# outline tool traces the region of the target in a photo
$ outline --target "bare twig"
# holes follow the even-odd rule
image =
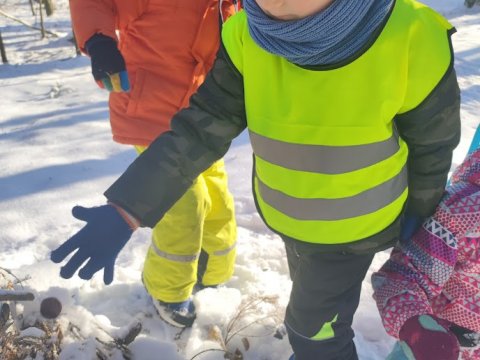
[[[0,15],[4,16],[10,19],[20,23],[23,24],[23,25],[35,30],[42,31],[42,28],[39,28],[35,26],[29,24],[20,19],[17,18],[1,10],[0,11]],[[45,29],[45,33],[56,37],[60,37],[60,35],[56,33]]]
[[[33,0],[29,0],[30,5],[32,13],[33,17],[34,16],[36,15],[34,7]]]
[[[130,328],[126,335],[121,338],[116,338],[115,341],[117,344],[127,346],[135,340],[135,339],[140,333],[142,329],[142,324],[139,322]]]
[[[246,336],[248,335],[241,334],[240,333],[244,330],[255,324],[261,323],[262,322],[268,319],[271,319],[273,315],[268,315],[264,317],[251,322],[236,330],[237,331],[232,331],[226,338],[225,343],[228,344],[232,338],[236,336],[237,335],[241,335]],[[256,336],[249,335],[247,336],[250,337],[262,337],[270,335],[274,333],[274,330],[273,330],[267,334],[263,335],[254,335]]]
[[[261,298],[256,298],[246,303],[239,309],[237,313],[230,321],[227,326],[226,331],[225,340],[225,344],[228,344],[231,339],[245,329],[255,324],[273,317],[275,317],[274,314],[270,314],[262,318],[256,320],[244,326],[239,329],[235,329],[239,321],[247,315],[252,311],[256,313],[259,305],[263,303],[274,303],[277,299],[274,297],[259,297]]]
[[[116,349],[120,351],[122,355],[125,360],[132,360],[132,354],[130,350],[127,345],[133,341],[140,332],[142,328],[141,324],[139,322],[133,326],[123,338],[115,338],[110,335],[106,330],[97,325],[97,328],[107,335],[111,340],[103,340],[95,336],[95,341],[97,342],[96,351],[96,355],[98,359],[102,360],[106,360],[111,358],[111,352]],[[76,325],[70,322],[68,326],[68,330],[76,339],[81,341],[85,341],[86,339],[81,333],[80,328]]]
[[[224,336],[217,325],[212,326],[209,331],[209,337],[220,345],[221,349],[206,349],[194,355],[190,360],[194,359],[205,352],[214,351],[223,351],[225,359],[234,360],[239,360],[243,359],[243,353],[237,348],[233,352],[228,349],[229,342],[235,337],[241,335],[241,332],[255,324],[259,324],[269,319],[277,319],[278,317],[275,311],[254,320],[246,324],[240,326],[240,322],[247,316],[251,314],[257,314],[259,305],[266,303],[275,304],[277,298],[265,296],[263,297],[257,297],[243,303],[230,321],[225,325]],[[242,340],[246,351],[250,348],[247,338],[267,336],[274,333],[275,328],[273,327],[269,334],[261,335],[246,335]]]
[[[40,21],[40,27],[41,31],[42,39],[45,38],[46,34],[45,30],[43,14],[43,10],[42,6],[43,4],[43,0],[41,0],[37,3],[39,3],[39,7]]]
[[[9,270],[5,268],[0,267],[0,271],[2,271],[6,273],[12,277],[16,280],[13,284],[19,284],[23,289],[23,285],[22,282],[23,282],[30,279],[32,277],[28,276],[24,277],[26,278],[21,279],[17,277],[14,273]],[[1,9],[0,11],[1,13]]]
[[[218,351],[226,353],[226,351],[222,349],[218,349],[212,348],[211,349],[207,349],[200,352],[196,354],[191,358],[189,359],[192,360],[196,358],[202,354],[207,352],[214,351]]]

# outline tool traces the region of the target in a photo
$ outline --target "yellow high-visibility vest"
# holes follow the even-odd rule
[[[243,77],[248,128],[255,158],[254,175],[254,191],[258,209],[269,227],[292,238],[312,243],[331,244],[346,243],[366,238],[385,229],[400,215],[408,194],[406,162],[408,154],[407,146],[397,134],[394,125],[394,117],[414,109],[425,100],[447,72],[453,61],[450,39],[451,25],[435,11],[413,0],[397,0],[383,28],[371,46],[350,61],[335,67],[305,69],[267,51],[258,46],[249,34],[246,13],[242,11],[225,23],[222,34],[223,43],[233,64]]]

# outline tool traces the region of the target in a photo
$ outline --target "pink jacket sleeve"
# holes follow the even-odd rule
[[[372,283],[374,290],[374,295],[385,329],[390,335],[397,337],[400,329],[406,320],[414,315],[427,314],[434,314],[465,327],[476,330],[480,324],[472,326],[471,317],[478,317],[480,322],[480,308],[476,302],[480,285],[475,276],[480,270],[479,234],[480,230],[480,149],[466,158],[462,164],[458,166],[451,178],[451,182],[433,216],[429,217],[416,234],[408,241],[400,243],[392,252],[388,260],[379,271],[372,275]]]
[[[431,304],[433,299],[439,296],[443,288],[453,272],[457,257],[456,238],[436,220],[434,215],[425,222],[423,226],[414,236],[411,240],[394,248],[389,259],[380,270],[372,275],[372,284],[374,288],[374,297],[387,333],[397,338],[400,330],[406,320],[413,316],[423,314],[430,314],[434,312]]]

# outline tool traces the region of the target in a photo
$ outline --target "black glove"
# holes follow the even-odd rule
[[[92,74],[97,83],[101,88],[105,88],[109,91],[117,92],[121,92],[130,90],[130,86],[126,69],[125,61],[122,54],[118,49],[116,41],[110,37],[100,34],[95,34],[85,43],[85,48],[91,59]]]

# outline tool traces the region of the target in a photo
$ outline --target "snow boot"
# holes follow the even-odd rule
[[[175,303],[169,303],[158,300],[153,301],[155,307],[161,319],[173,326],[181,328],[187,327],[191,327],[196,317],[195,307],[192,299],[187,299],[186,301]]]

